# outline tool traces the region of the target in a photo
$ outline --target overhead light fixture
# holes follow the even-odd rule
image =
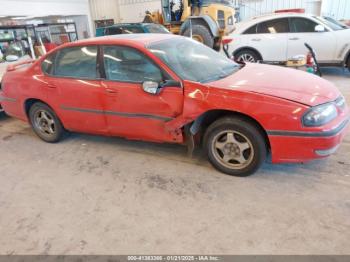
[[[11,19],[18,20],[23,20],[36,18],[32,16],[27,16],[29,17],[14,17]]]

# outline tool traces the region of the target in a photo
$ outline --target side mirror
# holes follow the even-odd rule
[[[145,81],[144,83],[143,81],[142,88],[144,91],[145,92],[150,94],[155,95],[158,93],[159,87],[159,83],[151,81]]]
[[[325,32],[326,30],[326,28],[322,25],[317,25],[315,28],[315,32]]]

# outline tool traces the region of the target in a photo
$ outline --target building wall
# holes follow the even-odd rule
[[[145,11],[151,11],[159,10],[161,7],[160,0],[89,0],[92,20],[113,19],[116,23],[125,22],[142,22],[145,15]]]
[[[335,18],[339,20],[344,19],[349,20],[350,18],[350,0],[323,0],[322,10],[322,14],[324,14]]]
[[[147,0],[120,0],[120,18],[121,22],[142,22],[143,19],[145,15],[145,12],[148,11],[152,12],[157,10],[161,10],[161,1]]]
[[[248,19],[252,17],[274,12],[274,11],[282,9],[290,9],[301,8],[305,9],[307,13],[310,13],[319,15],[321,12],[321,8],[322,0],[234,0],[233,2],[235,6],[239,7],[240,17],[241,21],[242,20]]]
[[[54,15],[64,15],[68,16],[73,15],[90,15],[88,0],[29,0],[0,0],[0,15],[3,16],[37,16],[35,17]]]
[[[279,9],[304,8],[307,13],[318,15],[323,14],[327,14],[339,19],[350,19],[350,0],[231,0],[234,6],[239,7],[240,15],[240,20],[248,19],[252,17],[273,12]],[[138,22],[142,21],[146,11],[153,11],[161,9],[161,0],[90,0],[92,19],[105,19],[112,18],[117,22]]]
[[[120,15],[119,0],[89,0],[91,15],[93,21],[96,20],[113,19],[116,23],[120,22]]]
[[[92,23],[89,6],[88,0],[24,0],[0,0],[0,16],[22,16],[35,17],[58,16],[85,16],[89,25],[88,28],[90,35],[92,35],[91,27]]]

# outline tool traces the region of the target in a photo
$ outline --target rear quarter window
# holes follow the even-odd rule
[[[244,32],[243,34],[257,34],[257,25],[253,25],[255,26],[252,26],[245,31]]]

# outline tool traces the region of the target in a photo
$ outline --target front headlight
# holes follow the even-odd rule
[[[338,116],[338,112],[336,107],[334,103],[328,103],[326,104],[321,105],[311,108],[303,117],[303,122],[304,126],[311,127],[315,127],[324,125],[328,123],[334,119]]]
[[[340,96],[335,102],[337,107],[341,109],[342,110],[344,110],[346,106],[346,102],[344,97],[342,96]]]

